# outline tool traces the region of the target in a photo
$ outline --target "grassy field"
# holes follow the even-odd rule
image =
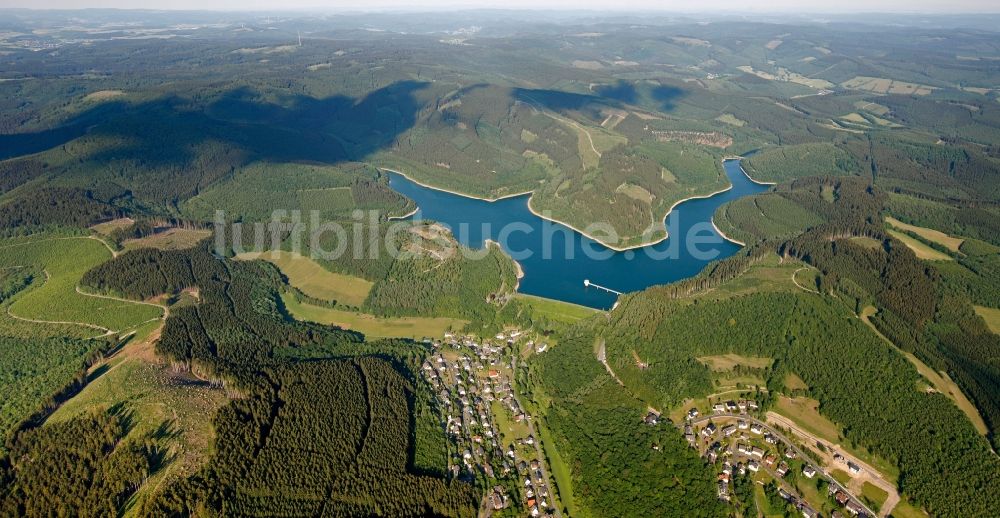
[[[800,476],[795,479],[793,484],[798,493],[802,496],[805,501],[810,503],[819,508],[817,510],[823,512],[823,516],[828,516],[827,509],[834,507],[825,491],[821,492],[817,487],[814,480]]]
[[[211,231],[207,230],[172,228],[165,231],[157,233],[153,235],[138,239],[128,240],[123,243],[124,249],[129,250],[141,248],[157,248],[163,250],[177,250],[190,248],[211,235]]]
[[[439,317],[404,317],[382,318],[367,314],[311,305],[298,302],[291,296],[282,296],[284,304],[294,318],[335,326],[360,332],[369,337],[397,337],[418,339],[428,337],[439,337],[449,330],[459,330],[467,325],[468,321],[459,319]]]
[[[523,294],[518,294],[514,297],[519,301],[529,306],[532,310],[533,315],[541,316],[552,320],[567,323],[572,323],[590,317],[600,312],[592,308],[546,298]]]
[[[885,502],[889,494],[884,490],[866,481],[863,484],[861,496],[864,499],[873,504],[873,510],[879,510]]]
[[[262,259],[275,264],[288,279],[290,284],[307,295],[321,300],[336,301],[339,305],[362,306],[374,283],[358,277],[330,272],[308,257],[284,251],[272,251],[261,253],[247,253],[236,256],[238,260]]]
[[[800,397],[792,398],[781,396],[777,400],[774,410],[778,413],[790,419],[803,428],[816,436],[833,443],[840,442],[840,427],[821,414],[818,409],[819,402],[811,398]]]
[[[700,362],[705,364],[714,371],[728,371],[739,365],[751,368],[758,369],[766,368],[773,363],[773,359],[768,357],[753,357],[743,356],[736,354],[725,354],[721,355],[707,356],[695,358]]]
[[[806,292],[818,293],[817,288],[821,276],[819,271],[811,267],[802,267],[792,272],[793,282],[799,287]]]
[[[928,514],[904,498],[893,508],[891,516],[894,518],[926,518]]]
[[[907,224],[889,216],[886,216],[885,221],[892,226],[901,230],[908,231],[913,233],[928,241],[936,243],[946,247],[953,252],[959,252],[961,246],[964,241],[964,239],[951,236],[943,232],[929,228],[916,226]]]
[[[793,260],[782,260],[777,254],[769,253],[765,257],[755,264],[745,273],[713,289],[693,294],[689,300],[700,299],[721,300],[753,293],[776,291],[801,293],[801,289],[793,283],[793,273],[806,264]]]
[[[787,373],[784,378],[783,382],[785,387],[789,390],[807,390],[809,387],[799,376],[793,373]]]
[[[954,259],[951,256],[936,250],[925,244],[901,232],[888,229],[888,233],[905,244],[909,248],[912,250],[919,259],[934,261],[949,261]]]
[[[48,279],[19,296],[7,309],[12,317],[49,322],[74,323],[93,328],[95,336],[106,330],[123,331],[162,316],[163,311],[157,307],[130,302],[84,295],[76,291],[77,282],[87,270],[113,257],[110,251],[100,240],[83,237],[49,237],[11,243],[0,241],[0,267],[36,265],[44,269]]]
[[[558,489],[559,502],[568,510],[568,516],[590,516],[577,503],[574,499],[571,472],[569,467],[562,458],[546,426],[536,421],[536,427],[541,439],[543,451],[547,459],[551,474]]]
[[[988,328],[995,334],[1000,334],[1000,309],[990,308],[982,306],[973,306],[976,313],[985,321]]]
[[[838,482],[842,485],[846,486],[851,479],[850,475],[846,472],[840,469],[834,469],[830,471],[830,475]]]

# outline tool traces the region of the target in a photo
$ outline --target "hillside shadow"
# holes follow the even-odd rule
[[[627,105],[645,106],[663,112],[668,112],[676,109],[676,101],[686,95],[686,90],[675,86],[663,84],[654,86],[622,80],[611,83],[593,86],[593,94],[582,94],[552,90],[536,89],[514,89],[514,97],[530,104],[564,114],[575,112],[598,121],[602,120],[601,108],[609,106],[623,108]]]
[[[600,120],[600,110],[609,104],[608,101],[598,96],[553,90],[515,88],[511,91],[514,99],[524,102],[536,107],[546,109],[566,115],[572,112],[576,112],[592,119]]]
[[[633,83],[619,79],[616,83],[610,84],[606,84],[597,86],[593,89],[596,94],[601,97],[631,104],[635,103],[638,98],[638,93]]]
[[[97,126],[91,134],[119,137],[128,144],[110,149],[94,158],[111,158],[119,154],[141,155],[146,162],[173,162],[178,158],[191,159],[198,145],[206,142],[219,143],[240,149],[254,159],[280,161],[308,161],[326,163],[362,159],[390,144],[401,134],[414,125],[422,105],[414,95],[428,83],[404,80],[374,91],[363,97],[334,96],[318,99],[302,95],[291,96],[280,103],[259,101],[251,90],[242,88],[228,92],[202,110],[192,109],[182,100],[171,98],[140,106],[114,123]]]
[[[394,142],[397,137],[415,124],[422,105],[415,94],[428,84],[417,81],[400,81],[358,98],[340,95],[319,99],[303,95],[292,95],[275,102],[262,101],[251,89],[240,88],[225,93],[204,107],[174,96],[137,104],[119,102],[105,103],[74,117],[58,128],[33,133],[0,135],[0,159],[52,149],[82,136],[100,138],[101,142],[92,144],[94,151],[77,158],[105,164],[116,162],[116,167],[103,171],[103,178],[116,177],[128,181],[157,168],[170,171],[143,180],[175,182],[174,197],[189,194],[253,160],[314,162],[329,164],[365,158]],[[200,170],[200,178],[184,178]],[[171,190],[168,182],[160,190]]]
[[[651,88],[650,93],[651,98],[657,103],[661,111],[672,111],[676,106],[676,101],[685,95],[685,90],[674,86],[661,84],[661,85]]]

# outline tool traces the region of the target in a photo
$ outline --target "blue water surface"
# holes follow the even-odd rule
[[[412,217],[416,219],[433,220],[447,225],[463,245],[477,249],[483,248],[487,239],[497,241],[522,267],[524,274],[519,287],[520,292],[602,309],[610,308],[617,298],[615,294],[584,284],[585,280],[624,293],[641,290],[653,285],[664,284],[696,275],[708,262],[734,255],[741,246],[721,237],[711,224],[712,215],[719,206],[740,197],[764,191],[769,187],[752,182],[742,171],[738,160],[726,160],[723,166],[733,188],[708,198],[688,200],[676,206],[667,217],[668,239],[646,247],[617,252],[565,226],[546,220],[528,211],[528,194],[492,202],[462,196],[422,186],[399,174],[390,173],[390,186],[416,203],[419,209]]]

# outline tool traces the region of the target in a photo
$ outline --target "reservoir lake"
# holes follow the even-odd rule
[[[433,220],[448,226],[460,243],[471,248],[482,249],[489,240],[498,242],[521,266],[524,276],[520,281],[519,292],[606,310],[615,304],[618,295],[592,286],[584,286],[584,280],[623,293],[642,290],[650,286],[668,283],[694,276],[710,262],[732,256],[742,245],[724,239],[710,222],[717,207],[735,199],[767,190],[769,186],[753,182],[741,170],[739,159],[724,160],[723,165],[732,187],[711,197],[692,199],[677,204],[666,218],[668,238],[655,244],[619,252],[610,249],[576,231],[533,214],[528,207],[529,194],[493,201],[471,198],[420,185],[397,173],[390,171],[390,187],[417,203],[418,211],[409,217],[416,220]]]

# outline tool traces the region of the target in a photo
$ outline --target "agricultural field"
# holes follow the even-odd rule
[[[236,260],[246,260],[261,259],[275,264],[288,279],[289,284],[298,289],[307,296],[326,301],[336,302],[337,305],[359,307],[363,305],[374,283],[358,277],[331,272],[310,258],[289,252],[276,250],[262,253],[249,252],[235,256]]]
[[[885,221],[891,226],[901,230],[913,233],[928,241],[938,244],[946,248],[955,253],[958,253],[962,244],[965,239],[951,236],[943,232],[929,228],[906,224],[890,216],[886,216]]]
[[[882,94],[922,95],[928,95],[933,92],[936,88],[932,86],[912,83],[885,78],[858,76],[841,83],[843,88],[862,90]]]
[[[443,317],[378,317],[368,314],[312,305],[296,301],[293,297],[283,295],[282,299],[287,310],[296,319],[328,325],[333,325],[346,329],[359,332],[366,336],[377,337],[394,337],[418,339],[439,337],[448,331],[462,330],[469,322],[465,320]]]
[[[947,254],[939,251],[914,238],[899,231],[889,230],[888,233],[900,241],[914,252],[915,255],[920,259],[931,261],[951,261],[955,259]]]
[[[39,237],[16,242],[0,241],[0,267],[33,266],[45,271],[46,279],[19,296],[7,308],[7,313],[15,319],[42,323],[74,324],[92,329],[94,336],[125,331],[147,322],[161,318],[165,312],[162,307],[96,295],[88,295],[78,290],[77,283],[87,270],[111,258],[113,254],[101,240],[84,237]]]

